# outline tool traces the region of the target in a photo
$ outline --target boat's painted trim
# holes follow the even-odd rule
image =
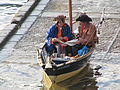
[[[76,70],[71,72],[59,75],[55,76],[49,76],[49,78],[50,78],[52,82],[57,83],[65,80],[70,78],[80,72],[86,65],[85,65],[79,69]]]

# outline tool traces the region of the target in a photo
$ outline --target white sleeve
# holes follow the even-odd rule
[[[78,31],[78,27],[77,29],[73,31],[73,33],[78,34],[79,32]]]

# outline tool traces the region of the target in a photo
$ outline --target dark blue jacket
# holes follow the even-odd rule
[[[57,24],[55,24],[48,30],[47,35],[47,39],[46,46],[48,53],[50,50],[50,53],[53,49],[53,45],[51,43],[51,39],[53,38],[57,38],[58,33],[58,29]],[[68,24],[65,24],[62,28],[62,37],[68,37],[68,41],[69,40],[73,39],[73,35],[71,30]]]

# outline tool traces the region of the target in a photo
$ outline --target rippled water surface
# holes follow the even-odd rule
[[[28,1],[26,0],[0,0],[0,29],[3,29],[4,28],[6,24],[10,23],[10,22],[12,18],[22,5]]]

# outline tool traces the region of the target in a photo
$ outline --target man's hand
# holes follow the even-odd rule
[[[77,42],[76,40],[76,44],[78,44],[83,43],[83,39],[81,38],[79,38]]]
[[[63,38],[65,37],[61,37],[57,39],[62,40],[65,39]]]
[[[52,38],[52,41],[55,42],[61,42],[61,40],[57,38]]]
[[[56,38],[52,38],[52,42],[57,42],[59,40]]]
[[[80,43],[79,39],[77,42],[76,40],[76,44],[80,44]]]

